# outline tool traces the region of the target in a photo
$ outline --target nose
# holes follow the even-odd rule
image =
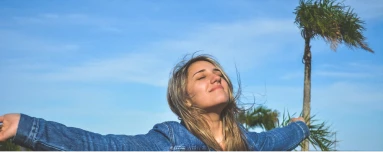
[[[221,83],[221,76],[216,74],[212,74],[211,81],[212,84],[218,82],[216,83]]]

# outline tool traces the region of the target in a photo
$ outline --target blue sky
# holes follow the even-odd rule
[[[301,111],[303,91],[303,65],[301,61],[304,43],[299,30],[294,23],[294,9],[298,4],[298,0],[278,1],[227,0],[193,1],[125,1],[121,0],[47,1],[23,1],[1,0],[0,5],[0,71],[0,96],[1,114],[12,112],[22,113],[104,134],[145,134],[156,123],[177,119],[168,108],[166,97],[166,86],[172,67],[186,54],[198,51],[216,56],[232,79],[236,80],[236,67],[241,76],[243,95],[242,102],[254,102],[281,111],[287,109],[292,113]],[[383,150],[383,117],[383,57],[381,40],[383,36],[383,0],[346,0],[345,4],[352,6],[365,23],[367,42],[376,53],[374,54],[358,49],[353,50],[341,45],[336,52],[331,51],[329,45],[319,39],[313,41],[312,46],[313,58],[312,81],[312,113],[317,114],[317,118],[328,122],[337,133],[337,137],[341,142],[337,144],[337,150]]]

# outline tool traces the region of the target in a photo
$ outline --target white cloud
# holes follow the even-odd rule
[[[383,70],[383,65],[377,64],[368,64],[364,62],[350,62],[346,64],[348,66],[352,68],[358,69],[366,71],[369,71],[382,74]]]
[[[118,27],[118,24],[122,22],[112,17],[105,18],[101,17],[92,16],[87,14],[73,13],[66,14],[50,13],[43,13],[41,14],[32,14],[29,16],[14,16],[9,22],[16,24],[14,25],[32,26],[36,25],[43,26],[53,26],[74,25],[78,27],[84,26],[88,29],[94,29],[99,31],[116,33],[120,33],[124,30]],[[91,27],[93,28],[88,28]]]
[[[39,15],[43,18],[48,19],[58,19],[60,16],[57,14],[45,13],[47,14],[43,14]]]
[[[2,52],[8,52],[13,53],[17,52],[28,53],[35,53],[39,54],[50,53],[71,52],[80,50],[80,46],[79,45],[71,42],[66,43],[64,42],[59,42],[55,40],[50,40],[34,36],[26,35],[16,31],[8,30],[0,30],[0,48]]]
[[[295,43],[300,43],[295,40],[300,39],[299,32],[292,20],[284,19],[256,19],[258,20],[243,21],[228,23],[218,23],[202,26],[196,31],[192,31],[183,38],[179,39],[156,42],[150,49],[164,50],[170,54],[180,54],[180,52],[190,52],[202,50],[205,53],[213,54],[225,67],[229,66],[233,67],[234,61],[242,69],[250,69],[261,64],[265,64],[269,61],[283,59],[278,53],[285,51],[284,47],[288,46],[292,48],[287,51],[292,51],[298,45],[291,45]],[[285,38],[289,36],[289,40]]]
[[[45,73],[34,76],[40,79],[66,81],[71,81],[92,82],[96,81],[117,82],[136,82],[158,86],[166,86],[170,70],[181,57],[185,54],[200,50],[204,50],[200,53],[208,53],[214,55],[223,65],[230,72],[234,72],[234,62],[242,70],[246,70],[261,64],[265,64],[274,60],[285,59],[277,54],[283,51],[283,47],[294,41],[294,37],[298,38],[297,31],[291,20],[282,20],[265,19],[257,21],[245,21],[223,24],[210,24],[202,27],[198,30],[187,33],[186,36],[180,39],[159,41],[147,45],[147,47],[143,47],[134,53],[122,54],[115,58],[107,58],[101,57],[64,67],[58,67],[51,69],[47,69]],[[64,48],[75,50],[76,46],[68,45]],[[284,36],[291,36],[291,39],[286,40]]]
[[[379,84],[372,85],[370,84],[358,82],[339,81],[332,84],[328,86],[317,87],[313,88],[313,93],[315,92],[313,98],[320,101],[321,105],[326,106],[343,105],[349,103],[368,106],[370,107],[383,108],[383,94],[381,93],[383,88],[378,86]]]
[[[334,64],[330,64],[326,63],[318,65],[315,69],[312,69],[312,76],[315,77],[333,78],[354,79],[363,79],[378,78],[376,79],[383,77],[383,66],[378,64],[367,64],[361,61],[359,62],[360,61],[356,62],[350,62]],[[286,73],[279,78],[283,80],[301,79],[303,80],[304,73],[303,72],[290,72]]]
[[[311,97],[313,113],[320,112],[330,112],[340,114],[343,112],[354,113],[360,112],[359,108],[363,106],[363,110],[369,109],[373,109],[382,111],[383,109],[383,89],[379,83],[374,84],[341,80],[343,81],[338,81],[328,84],[312,84]],[[270,85],[266,85],[266,91],[264,86],[252,86],[243,89],[249,94],[253,93],[255,94],[260,93],[265,95],[267,97],[257,98],[256,103],[262,103],[267,100],[266,105],[274,109],[282,110],[283,108],[294,109],[299,112],[302,106],[303,92],[303,85],[294,86]]]
[[[77,66],[64,67],[64,68],[51,71],[40,76],[41,79],[52,80],[66,81],[97,82],[137,82],[145,84],[149,84],[157,86],[166,86],[170,69],[166,59],[159,58],[156,54],[144,53],[131,53],[118,58],[98,60],[88,61],[84,62]]]
[[[371,78],[375,77],[375,75],[368,73],[351,72],[347,72],[333,71],[326,71],[318,70],[316,71],[315,71],[313,75],[315,75],[325,77],[330,77],[347,78]]]
[[[362,61],[355,61],[353,62],[339,63],[335,65],[336,64],[323,64],[318,66],[318,70],[313,71],[313,75],[316,75],[324,77],[328,77],[349,78],[378,78],[376,79],[383,77],[383,65],[377,64],[367,64],[366,62]]]
[[[302,72],[300,71],[298,72],[290,72],[285,74],[280,77],[280,79],[285,80],[299,79],[303,80],[304,76],[303,70]]]
[[[19,24],[43,24],[60,23],[73,24],[77,22],[78,23],[90,23],[91,19],[88,15],[84,14],[67,14],[47,13],[43,13],[41,14],[30,14],[30,16],[15,16],[11,19],[14,19],[12,20]]]
[[[298,115],[302,108],[302,100],[303,86],[292,86],[272,85],[264,84],[267,86],[252,86],[242,89],[246,91],[248,95],[252,93],[256,95],[259,94],[262,96],[256,96],[255,100],[248,98],[248,100],[244,100],[248,103],[250,102],[254,102],[257,104],[263,104],[269,108],[278,110],[279,112],[283,113],[284,110],[288,110],[291,113],[298,113]]]

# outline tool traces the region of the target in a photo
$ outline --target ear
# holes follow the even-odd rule
[[[185,105],[188,107],[192,107],[193,104],[192,103],[190,100],[186,100]]]

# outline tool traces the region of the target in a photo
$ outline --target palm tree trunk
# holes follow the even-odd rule
[[[304,88],[303,107],[303,117],[305,118],[307,125],[310,125],[310,119],[309,121],[311,106],[310,108],[311,102],[311,53],[310,48],[311,48],[310,44],[310,40],[311,40],[310,36],[307,36],[305,39],[305,47],[303,59],[305,65],[304,78]],[[308,139],[307,139],[303,141],[302,146],[302,151],[308,151],[309,149],[309,143]]]

